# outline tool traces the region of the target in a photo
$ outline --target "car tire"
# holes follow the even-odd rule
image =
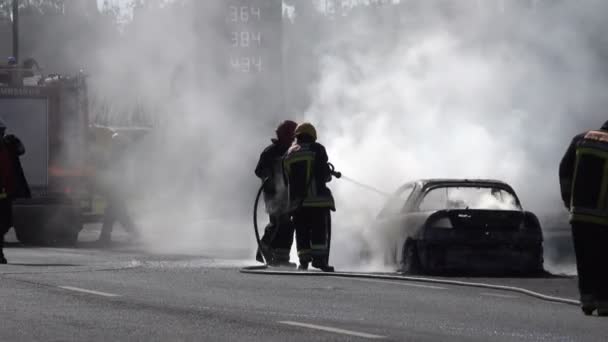
[[[544,264],[543,249],[541,245],[533,254],[533,257],[536,261],[532,263],[531,264],[528,269],[529,273],[533,275],[539,275],[544,273]]]
[[[404,246],[401,264],[401,272],[409,274],[419,274],[423,271],[415,241],[411,240],[407,240]]]

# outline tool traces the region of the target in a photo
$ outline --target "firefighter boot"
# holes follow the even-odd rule
[[[604,317],[608,317],[608,301],[598,301],[596,304],[597,308],[598,316]]]
[[[334,272],[335,270],[333,266],[329,266],[327,260],[323,259],[321,260],[315,260],[312,262],[312,266],[319,269],[324,272]]]
[[[271,266],[295,268],[297,265],[294,263],[290,262],[290,254],[289,256],[290,251],[289,249],[285,249],[277,248],[273,250],[273,259],[274,263]]]
[[[306,255],[307,256],[300,256],[298,270],[303,271],[307,271],[310,263],[312,260],[312,258],[310,256]]]
[[[275,258],[273,264],[269,266],[284,267],[296,268],[296,264],[289,261],[289,259],[285,260],[286,259],[281,259]]]
[[[597,309],[596,304],[595,298],[591,295],[581,295],[581,308],[584,314],[588,316],[592,315],[595,310]]]
[[[3,253],[4,239],[4,235],[0,236],[0,264],[7,264],[7,261]]]
[[[273,262],[272,252],[269,246],[262,242],[259,247],[256,254],[256,261],[270,265],[274,263]]]

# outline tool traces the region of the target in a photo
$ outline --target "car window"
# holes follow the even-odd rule
[[[439,210],[446,209],[447,199],[447,188],[437,188],[429,191],[424,197],[419,206],[419,211],[426,211]]]
[[[466,186],[462,187],[444,187],[432,189],[424,197],[418,209],[424,211],[451,209],[474,209],[497,210],[520,210],[521,208],[515,196],[511,193],[503,189],[489,186],[487,187],[479,187]]]
[[[447,204],[449,209],[475,209],[498,210],[516,210],[520,209],[515,196],[511,193],[501,188],[489,187],[454,187],[448,189],[448,200]]]
[[[399,213],[405,205],[408,199],[412,193],[414,189],[414,185],[410,185],[404,187],[397,191],[389,201],[386,205],[381,214],[382,216],[387,215],[394,215]]]

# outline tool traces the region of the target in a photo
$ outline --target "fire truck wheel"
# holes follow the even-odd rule
[[[35,245],[39,245],[43,244],[44,240],[41,236],[37,234],[33,231],[28,229],[24,229],[23,227],[15,227],[15,233],[17,238],[20,242],[24,244]]]

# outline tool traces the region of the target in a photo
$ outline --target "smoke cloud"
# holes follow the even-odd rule
[[[608,9],[608,3],[599,0],[571,1],[394,1],[377,7],[363,1],[343,15],[323,16],[311,1],[283,1],[288,17],[283,25],[285,67],[282,82],[282,94],[272,93],[270,83],[228,76],[225,57],[232,44],[223,31],[225,16],[220,1],[152,2],[148,8],[135,10],[133,20],[116,32],[106,28],[90,33],[88,43],[74,39],[62,64],[83,66],[90,72],[92,114],[101,123],[125,125],[142,116],[155,128],[130,154],[130,172],[116,171],[116,182],[131,200],[131,209],[151,251],[231,254],[238,257],[251,257],[256,247],[251,228],[252,201],[259,182],[252,174],[258,156],[282,118],[313,121],[334,165],[346,175],[390,192],[407,181],[422,178],[497,178],[512,184],[526,209],[548,217],[564,215],[558,187],[557,166],[573,134],[600,126],[606,118],[607,55],[604,14]],[[330,184],[338,203],[334,221],[331,262],[342,268],[360,268],[361,239],[373,240],[375,232],[368,229],[386,199],[338,179]],[[258,111],[284,97],[286,112]],[[54,40],[36,42],[38,51],[53,51]],[[371,270],[390,269],[390,265],[378,264],[364,266]],[[258,89],[257,96],[243,89]]]
[[[601,18],[608,5],[598,1],[571,2],[565,1],[537,2],[535,8],[515,1],[497,2],[474,2],[404,1],[397,5],[404,9],[397,21],[392,18],[394,9],[361,12],[352,16],[330,39],[321,53],[321,77],[313,93],[313,103],[307,113],[308,119],[319,124],[320,138],[328,147],[330,158],[346,175],[390,191],[409,180],[438,177],[457,178],[493,178],[503,180],[513,185],[525,208],[544,216],[565,216],[559,190],[557,171],[560,159],[573,135],[587,129],[598,128],[605,121],[606,89],[605,46],[599,37],[605,26]],[[383,202],[382,198],[346,183],[336,182],[333,186],[338,204],[334,227],[333,258],[337,264],[357,266],[358,238],[373,240],[376,232],[365,230]]]

